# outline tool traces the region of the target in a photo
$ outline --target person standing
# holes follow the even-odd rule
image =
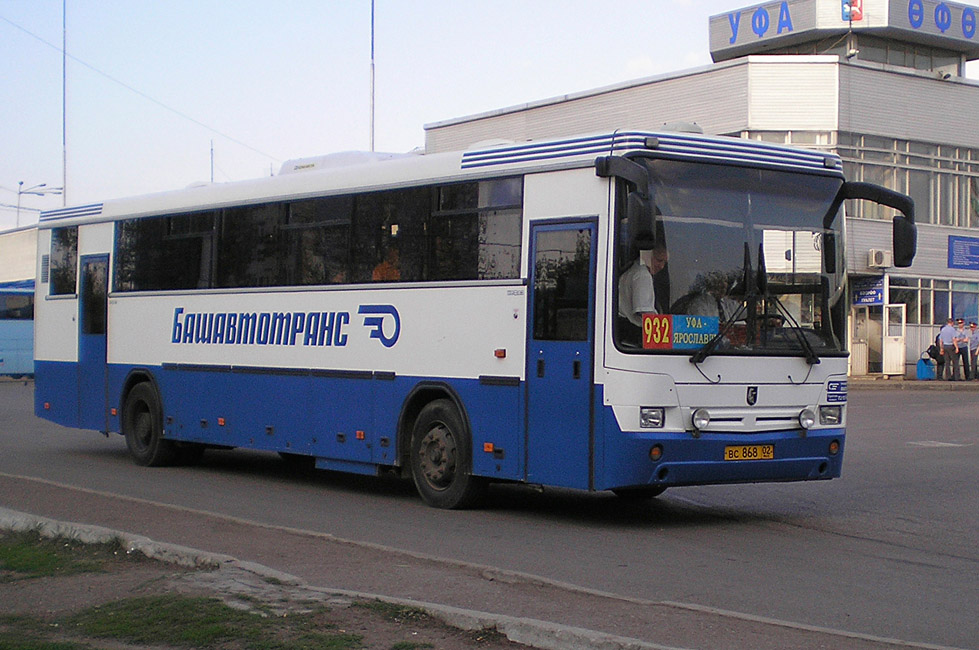
[[[966,329],[964,318],[959,318],[956,322],[956,332],[955,341],[956,349],[962,368],[962,376],[963,380],[968,380],[972,379],[969,351],[969,334]]]
[[[975,380],[979,379],[979,363],[977,363],[977,357],[979,357],[979,329],[976,322],[971,322],[969,328],[969,334],[968,343],[971,368],[971,378]]]
[[[945,360],[944,367],[944,375],[943,379],[953,381],[957,380],[958,373],[959,357],[957,353],[956,342],[956,331],[953,318],[948,318],[946,323],[941,329],[939,333],[939,339],[941,343],[941,352]]]

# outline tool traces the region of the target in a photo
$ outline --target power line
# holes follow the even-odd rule
[[[223,138],[270,159],[275,162],[281,162],[280,158],[266,153],[244,142],[222,132],[178,110],[118,79],[65,51],[56,45],[35,34],[5,17],[0,14],[0,19],[17,29],[77,63],[120,86],[161,107]]]
[[[18,209],[18,206],[4,203],[0,203],[0,209],[9,210],[15,211],[19,209],[21,211],[27,211],[40,213],[43,210],[39,209],[25,206],[20,206]]]

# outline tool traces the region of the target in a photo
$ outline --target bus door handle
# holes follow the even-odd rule
[[[537,377],[542,379],[545,375],[545,364],[543,359],[537,359]]]
[[[577,380],[581,378],[581,361],[577,359],[573,361],[573,378]]]

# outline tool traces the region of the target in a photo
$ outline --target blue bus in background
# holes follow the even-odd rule
[[[34,375],[33,353],[34,347],[33,327],[34,323],[34,286],[36,282],[32,279],[0,283],[0,376],[11,376],[15,378]]]

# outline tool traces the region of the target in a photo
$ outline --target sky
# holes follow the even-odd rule
[[[273,174],[287,159],[370,148],[371,0],[67,0],[63,33],[62,0],[0,0],[0,230],[37,222],[39,211],[177,188],[212,180],[221,183]],[[374,0],[375,150],[397,152],[423,148],[425,124],[709,64],[708,17],[753,4],[746,0]],[[67,183],[65,195],[21,195],[22,210],[17,214],[18,187],[45,190],[62,186],[62,124],[66,134]],[[64,32],[68,56],[63,103],[61,43]]]

